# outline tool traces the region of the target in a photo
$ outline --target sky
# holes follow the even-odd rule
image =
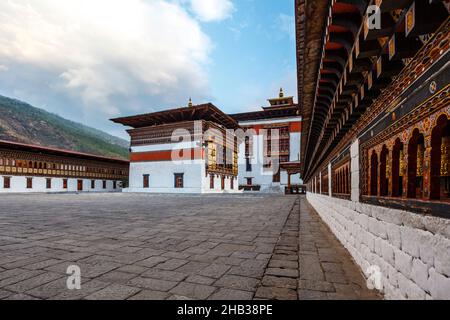
[[[1,0],[0,5],[0,95],[16,98],[64,117],[127,139],[124,127],[110,122],[110,118],[153,112],[187,105],[190,96],[195,104],[211,102],[228,114],[257,110],[267,103],[267,99],[277,96],[279,88],[283,87],[286,95],[296,96],[296,76],[294,10],[294,0],[63,0]]]

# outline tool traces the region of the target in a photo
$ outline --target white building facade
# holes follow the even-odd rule
[[[114,119],[113,121],[133,128],[128,131],[131,141],[129,188],[124,189],[124,192],[159,193],[194,193],[198,194],[219,193],[239,193],[238,174],[238,158],[237,139],[233,130],[238,127],[237,122],[211,104],[204,104],[154,113],[124,118]],[[231,129],[228,134],[226,129]]]
[[[285,97],[281,89],[279,98],[269,99],[270,105],[261,111],[232,115],[239,123],[246,133],[245,143],[241,144],[239,148],[239,184],[241,189],[247,190],[276,193],[285,191],[286,187],[294,185],[299,186],[303,184],[299,171],[300,165],[300,146],[302,118],[298,114],[298,107],[293,101],[293,97]]]

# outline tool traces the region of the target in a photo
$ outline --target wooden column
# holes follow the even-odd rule
[[[425,199],[429,199],[430,197],[431,166],[431,153],[432,149],[431,142],[431,135],[427,136],[426,136],[424,140],[425,144],[424,158],[423,171],[423,198]]]
[[[408,166],[409,168],[408,161],[409,157],[408,156],[408,145],[406,144],[404,144],[403,153],[403,157],[404,165],[402,175],[403,173],[403,192],[402,196],[403,198],[407,198],[408,190]]]
[[[387,145],[388,149],[388,155],[389,159],[388,160],[388,164],[390,169],[388,173],[387,171],[388,185],[388,196],[391,197],[393,196],[393,152],[394,147],[392,143],[391,143]]]
[[[378,164],[376,170],[377,168],[377,191],[376,193],[379,198],[381,194],[381,176],[380,178],[381,169],[380,171],[381,165],[381,150],[377,150],[377,162]]]
[[[367,150],[368,155],[367,157],[368,161],[368,165],[367,182],[367,188],[368,194],[366,195],[371,196],[372,194],[372,162],[371,157],[372,153],[371,150]]]

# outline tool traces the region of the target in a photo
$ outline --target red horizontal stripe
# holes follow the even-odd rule
[[[167,150],[165,151],[141,152],[130,153],[130,162],[142,162],[163,161],[167,161],[180,160],[179,158],[187,157],[186,154],[191,155],[186,159],[194,160],[199,159],[203,159],[204,155],[202,148],[198,148],[192,149]],[[172,155],[174,152],[177,156],[178,154],[178,158],[173,159]]]

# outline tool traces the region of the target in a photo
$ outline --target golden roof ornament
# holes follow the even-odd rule
[[[192,98],[189,98],[188,108],[189,107],[193,107]]]
[[[284,96],[283,88],[280,88],[279,98],[283,98]]]

